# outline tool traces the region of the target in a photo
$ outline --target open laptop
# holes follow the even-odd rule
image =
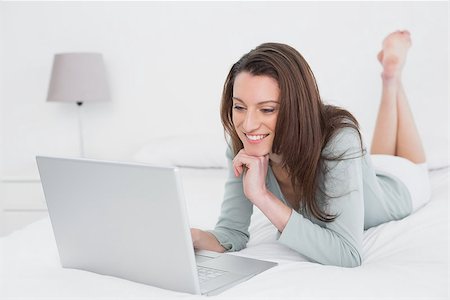
[[[194,253],[185,203],[178,169],[174,167],[161,167],[132,163],[109,162],[86,159],[74,159],[37,156],[37,163],[62,266],[68,268],[75,268],[118,277],[166,289],[195,294],[216,294],[228,288],[276,265],[277,263],[206,251]]]

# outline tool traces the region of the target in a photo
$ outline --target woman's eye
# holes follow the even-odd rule
[[[234,109],[239,111],[244,110],[244,107],[238,105],[234,105],[233,108]]]
[[[264,113],[272,113],[276,110],[272,108],[265,108],[260,110]]]

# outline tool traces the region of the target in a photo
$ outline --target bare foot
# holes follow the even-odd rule
[[[407,31],[397,31],[388,35],[383,41],[383,49],[378,53],[377,57],[383,67],[382,78],[389,81],[399,79],[406,59],[407,52],[411,46],[411,42],[410,33]]]

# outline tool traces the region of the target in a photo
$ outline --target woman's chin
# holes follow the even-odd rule
[[[266,155],[266,154],[270,153],[270,151],[266,149],[260,148],[258,150],[258,147],[244,146],[244,149],[247,155],[253,156],[257,157]]]

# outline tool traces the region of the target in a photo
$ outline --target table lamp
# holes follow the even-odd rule
[[[106,74],[102,54],[98,53],[85,53],[65,53],[55,54],[53,64],[47,99],[50,102],[75,102],[78,106],[78,118],[80,145],[80,153],[82,158],[84,155],[84,150],[83,135],[81,113],[81,107],[84,102],[109,101],[110,97],[106,78]]]

